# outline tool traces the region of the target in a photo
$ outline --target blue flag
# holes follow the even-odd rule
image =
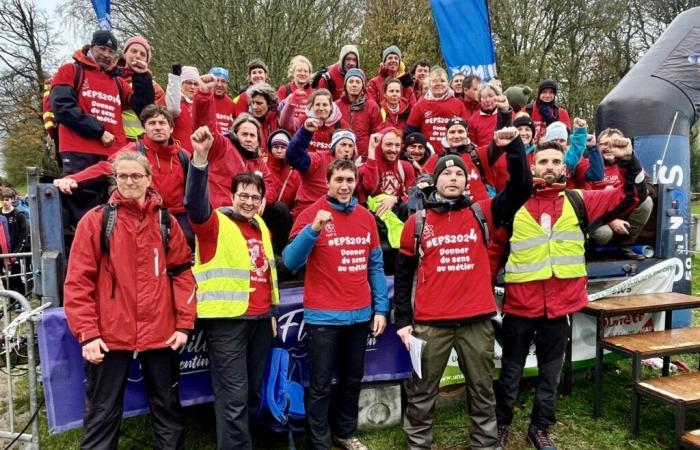
[[[110,12],[111,12],[111,7],[110,0],[91,0],[99,24],[99,28],[103,30],[111,30],[112,28]]]
[[[431,0],[431,6],[434,18],[438,31],[442,53],[451,75],[457,72],[462,72],[467,75],[473,74],[487,80],[496,75],[496,61],[490,26],[489,15],[486,0]]]

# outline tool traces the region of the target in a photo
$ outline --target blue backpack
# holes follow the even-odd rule
[[[274,419],[270,425],[276,431],[288,431],[290,449],[295,449],[293,431],[300,431],[304,428],[301,423],[305,417],[304,396],[304,388],[301,383],[292,380],[292,371],[289,352],[283,348],[273,347],[261,388],[261,404],[259,414],[267,413]]]

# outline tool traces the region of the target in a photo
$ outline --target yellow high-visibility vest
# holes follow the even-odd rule
[[[195,262],[192,271],[197,283],[197,317],[202,318],[232,318],[244,315],[248,308],[251,289],[250,280],[251,263],[247,243],[237,225],[221,211],[217,210],[219,222],[216,251],[214,257],[206,263],[201,263],[199,242],[196,243],[195,254]],[[275,262],[269,231],[261,217],[255,214],[254,220],[261,231],[265,255],[270,265],[270,284],[272,305],[279,304],[279,295]]]
[[[510,241],[510,253],[505,268],[505,282],[510,283],[521,283],[552,278],[567,279],[582,277],[587,275],[585,256],[585,236],[581,230],[577,216],[574,209],[563,191],[560,195],[564,197],[564,201],[561,215],[552,228],[549,235],[533,218],[525,206],[521,207],[516,214],[513,223],[513,232]]]

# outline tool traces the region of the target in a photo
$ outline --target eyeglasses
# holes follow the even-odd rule
[[[255,204],[260,204],[262,201],[262,197],[259,195],[252,195],[245,193],[235,193],[234,195],[238,196],[240,200],[244,202],[251,201]]]
[[[149,175],[145,174],[138,173],[130,174],[122,173],[118,173],[117,172],[116,177],[119,181],[125,182],[126,181],[130,178],[135,182],[139,182],[145,177]]]

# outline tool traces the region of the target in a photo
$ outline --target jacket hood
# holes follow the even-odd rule
[[[358,50],[355,45],[344,45],[341,49],[338,62],[339,66],[339,71],[341,75],[345,75],[345,71],[343,66],[343,62],[346,56],[351,53],[355,54],[357,58],[357,68],[361,68],[360,61],[360,55]]]
[[[438,213],[442,213],[446,212],[459,210],[470,206],[474,202],[471,198],[465,194],[455,199],[445,199],[440,197],[435,186],[428,186],[420,190],[423,197],[423,204],[426,209],[431,209]]]
[[[234,133],[231,132],[227,134],[228,138],[237,150],[243,157],[245,160],[249,160],[258,159],[260,152],[260,147],[257,147],[254,151],[249,150],[242,146],[238,138]]]
[[[73,55],[73,59],[88,69],[100,71],[102,70],[92,57],[88,55],[91,45],[84,45],[80,50],[76,50]],[[114,76],[120,75],[121,71],[119,67],[115,64],[104,71]]]
[[[175,142],[172,137],[169,140],[165,145],[154,142],[149,137],[144,134],[140,139],[147,148],[155,153],[159,156],[164,157],[169,157],[177,156],[179,152],[179,146]]]
[[[552,198],[557,196],[566,189],[566,178],[563,174],[561,179],[557,182],[551,185],[547,185],[546,181],[541,178],[537,178],[533,176],[533,197],[538,198]]]
[[[387,113],[392,112],[390,113],[399,115],[404,113],[408,110],[409,106],[408,100],[406,99],[403,96],[399,98],[399,107],[398,111],[394,113],[394,112],[390,111],[390,110],[385,98],[382,100],[381,105],[387,112]]]

